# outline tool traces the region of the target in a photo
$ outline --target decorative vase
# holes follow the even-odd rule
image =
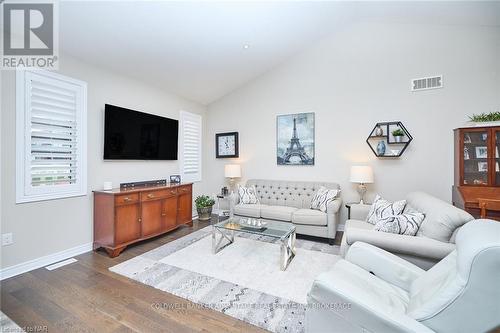
[[[381,142],[380,140],[377,146],[377,154],[380,156],[384,155],[386,150],[386,147],[385,142],[381,140]]]
[[[380,126],[376,126],[375,133],[376,136],[383,136],[383,131],[381,127]]]
[[[403,136],[397,135],[399,136],[394,136],[395,142],[400,143],[403,141]]]
[[[198,219],[203,221],[210,220],[211,218],[212,210],[212,206],[208,207],[197,208],[198,215]]]

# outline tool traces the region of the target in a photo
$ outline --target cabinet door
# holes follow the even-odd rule
[[[500,128],[496,127],[493,131],[493,153],[492,151],[493,157],[494,176],[493,178],[494,186],[500,186]]]
[[[186,193],[188,194],[183,194],[178,196],[178,212],[177,223],[180,224],[184,224],[188,222],[192,221],[192,198],[191,193]]]
[[[132,241],[139,239],[141,237],[140,210],[140,206],[137,202],[136,204],[132,204],[117,206],[115,208],[115,246]]]
[[[489,133],[488,129],[481,128],[483,129],[467,129],[462,132],[462,137],[461,139],[463,152],[462,163],[462,178],[461,183],[464,185],[489,185],[489,160],[490,156],[489,147]]]
[[[151,201],[146,201],[142,202],[142,219],[141,223],[142,235],[144,237],[160,233],[162,230],[162,200],[155,200]]]
[[[176,227],[177,217],[177,202],[178,204],[177,196],[174,196],[163,200],[162,205],[162,231],[166,231],[174,229]]]

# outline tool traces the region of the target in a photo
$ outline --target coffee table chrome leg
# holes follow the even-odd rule
[[[281,241],[280,254],[280,270],[285,271],[290,263],[294,257],[296,253],[295,244],[296,237],[296,233],[292,232],[289,236]]]
[[[215,254],[217,253],[227,246],[233,243],[234,241],[234,231],[230,231],[229,235],[224,232],[224,230],[222,230],[213,226],[212,229],[212,253]],[[222,244],[222,243],[224,239],[226,240],[225,244]]]

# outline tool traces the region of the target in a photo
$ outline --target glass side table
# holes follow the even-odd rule
[[[224,195],[218,194],[217,197],[217,204],[218,216],[230,216],[233,204],[232,195],[233,194]],[[228,204],[228,210],[221,210],[220,207],[221,201],[225,202],[226,200]]]

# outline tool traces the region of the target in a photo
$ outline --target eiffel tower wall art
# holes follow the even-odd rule
[[[314,136],[315,130],[314,113],[299,113],[301,114],[278,115],[277,118],[277,165],[314,165],[315,153],[315,140]]]

